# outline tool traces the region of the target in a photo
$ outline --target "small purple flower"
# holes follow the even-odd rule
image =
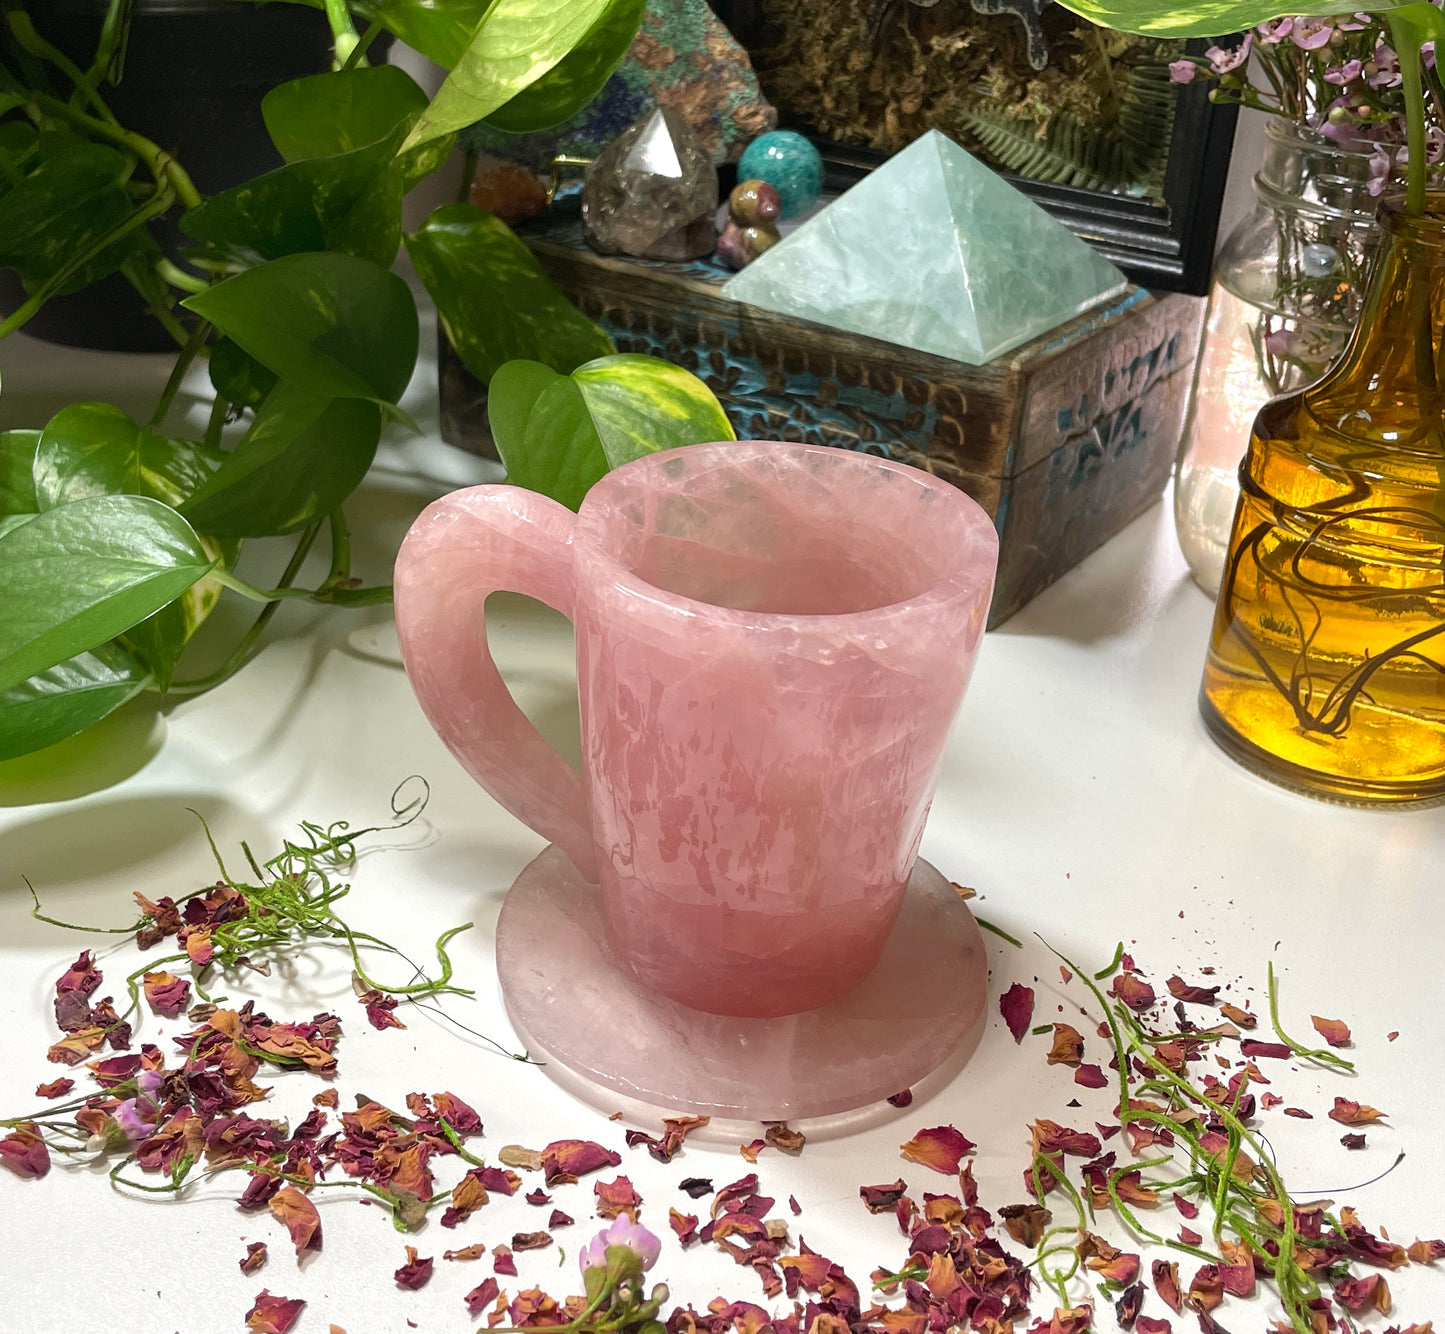
[[[1289,35],[1296,46],[1306,50],[1317,50],[1330,43],[1334,32],[1333,21],[1328,18],[1296,18]]]
[[[1246,34],[1241,45],[1230,52],[1217,46],[1209,48],[1205,53],[1210,62],[1214,73],[1221,76],[1239,70],[1247,63],[1252,48],[1253,34]]]
[[[1402,77],[1398,57],[1395,51],[1383,42],[1379,42],[1376,47],[1373,57],[1364,67],[1367,82],[1374,88],[1399,86]]]
[[[135,1142],[145,1139],[154,1133],[156,1124],[154,1104],[143,1098],[130,1098],[121,1102],[113,1113],[114,1120],[124,1133],[127,1139]]]
[[[1171,83],[1178,84],[1187,84],[1193,81],[1200,69],[1192,59],[1180,59],[1169,63],[1169,74]]]
[[[1258,25],[1255,30],[1262,44],[1274,45],[1290,35],[1295,21],[1293,17],[1284,17],[1279,19]]]
[[[655,1264],[660,1254],[661,1244],[659,1239],[647,1229],[623,1215],[618,1217],[606,1231],[600,1232],[580,1250],[578,1259],[581,1271],[585,1274],[589,1269],[607,1265],[606,1252],[609,1247],[620,1246],[630,1249],[641,1259],[643,1271],[648,1270]]]
[[[1343,65],[1329,68],[1324,75],[1326,81],[1339,86],[1343,86],[1359,78],[1363,69],[1363,63],[1358,59],[1351,59]]]
[[[149,1098],[158,1091],[164,1081],[165,1075],[163,1071],[146,1069],[142,1069],[136,1076],[136,1085],[138,1093]]]
[[[1427,162],[1431,165],[1439,165],[1445,158],[1445,130],[1436,125],[1430,125],[1426,131],[1426,154]]]
[[[1266,335],[1263,341],[1266,352],[1271,356],[1277,358],[1284,358],[1289,356],[1296,340],[1296,335],[1294,331],[1284,328],[1279,328]]]

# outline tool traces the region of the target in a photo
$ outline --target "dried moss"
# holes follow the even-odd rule
[[[840,143],[896,153],[929,128],[939,128],[1001,168],[1135,194],[1157,195],[1172,126],[1172,98],[1157,97],[1161,65],[1179,54],[1179,45],[1098,29],[1054,4],[1042,15],[1051,61],[1041,72],[1029,66],[1024,28],[1014,16],[977,14],[966,0],[941,0],[931,8],[893,0],[873,41],[866,36],[866,18],[873,0],[752,0],[746,37],[763,90],[787,121],[804,125]],[[1035,156],[1019,147],[1029,137],[1041,147]],[[1115,138],[1130,145],[1127,152],[1109,146]],[[992,132],[979,133],[985,120]]]

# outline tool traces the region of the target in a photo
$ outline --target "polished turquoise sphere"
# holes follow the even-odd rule
[[[738,177],[740,181],[755,179],[765,181],[776,189],[781,199],[783,218],[791,217],[807,209],[820,195],[823,184],[823,164],[819,152],[807,138],[793,131],[782,130],[764,133],[749,144],[738,163]]]

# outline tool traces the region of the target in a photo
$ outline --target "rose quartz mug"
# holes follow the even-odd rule
[[[599,883],[610,948],[640,983],[690,1007],[725,1015],[766,1016],[803,1012],[845,995],[872,971],[893,926],[915,860],[951,723],[959,708],[985,626],[997,557],[997,535],[987,514],[961,491],[918,470],[850,450],[769,442],[726,442],[658,452],[616,469],[591,487],[577,514],[536,493],[506,484],[461,489],[426,508],[408,534],[395,566],[396,616],[405,668],[427,718],[463,766],[502,805],[567,854],[588,882]],[[584,768],[581,778],[540,736],[510,696],[488,652],[482,605],[498,589],[529,595],[569,617],[575,626]]]

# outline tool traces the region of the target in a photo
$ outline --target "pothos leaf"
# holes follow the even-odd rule
[[[363,398],[394,405],[410,380],[418,352],[419,332],[415,303],[404,281],[377,264],[345,254],[320,252],[289,255],[238,274],[181,303],[212,323],[269,370],[324,398]]]
[[[227,457],[219,450],[200,442],[172,439],[136,424],[122,410],[105,403],[81,403],[63,409],[44,428],[35,456],[34,473],[39,509],[47,510],[87,496],[126,494],[151,497],[177,507],[212,476]],[[126,632],[126,644],[154,674],[162,690],[168,687],[174,666],[190,637],[211,612],[222,590],[214,579],[202,579],[175,600]],[[238,553],[239,543],[215,541],[203,535],[200,540],[208,555],[232,565]]]
[[[537,362],[513,361],[495,374],[489,392],[489,421],[510,482],[541,492],[576,510],[588,490],[608,469],[661,449],[736,438],[715,396],[696,376],[670,363],[640,355],[614,355],[591,361],[564,378]]]
[[[0,516],[35,513],[38,507],[32,473],[34,456],[41,432],[31,430],[0,431]]]
[[[77,500],[46,511],[0,538],[0,564],[6,575],[0,582],[0,692],[121,634],[175,599],[211,571],[215,564],[188,523],[172,508],[147,496],[107,495]]]
[[[621,354],[600,358],[577,369],[572,376],[581,391],[607,457],[609,467],[614,468],[649,453],[694,443],[734,440],[736,436],[714,393],[695,375],[671,363],[645,355]]]
[[[1126,32],[1161,37],[1218,36],[1250,28],[1298,10],[1273,0],[1183,0],[1182,4],[1170,0],[1059,0],[1064,7],[1100,26]],[[1309,6],[1311,15],[1323,17],[1355,13],[1360,7],[1356,0],[1322,0]],[[1371,5],[1371,13],[1378,13],[1409,7],[1393,0],[1383,0],[1381,4]]]
[[[405,242],[409,256],[436,303],[445,334],[469,370],[486,384],[503,363],[517,358],[539,361],[562,373],[614,349],[606,333],[580,313],[544,274],[531,252],[499,218],[471,205],[457,203],[439,208]]]
[[[337,251],[387,267],[394,261],[400,240],[403,173],[396,155],[409,123],[397,125],[387,137],[360,148],[330,156],[302,158],[215,195],[181,217],[181,230],[227,255],[271,259],[307,251]]]
[[[274,87],[262,98],[261,113],[271,139],[286,162],[328,157],[366,147],[387,136],[403,119],[424,109],[429,101],[423,89],[403,70],[392,64],[327,72],[290,81]]]
[[[224,535],[261,536],[288,533],[337,508],[362,480],[376,452],[382,419],[375,402],[354,398],[329,399],[285,378],[275,385],[257,411],[255,421],[217,473],[183,507],[184,514],[199,528]]]
[[[491,114],[543,77],[585,39],[614,0],[495,0],[474,28],[466,46],[428,108],[415,125],[403,148],[407,150],[436,137],[461,129]]]
[[[51,667],[0,693],[0,762],[47,747],[88,728],[136,695],[150,681],[150,673],[135,656],[113,641]]]
[[[369,22],[378,20],[383,27],[415,50],[449,70],[461,57],[476,26],[493,0],[387,0],[355,0],[351,7],[357,16]]]
[[[546,129],[570,119],[595,99],[630,48],[646,6],[646,0],[612,0],[580,43],[557,65],[486,118],[488,124],[505,132],[525,133]]]

